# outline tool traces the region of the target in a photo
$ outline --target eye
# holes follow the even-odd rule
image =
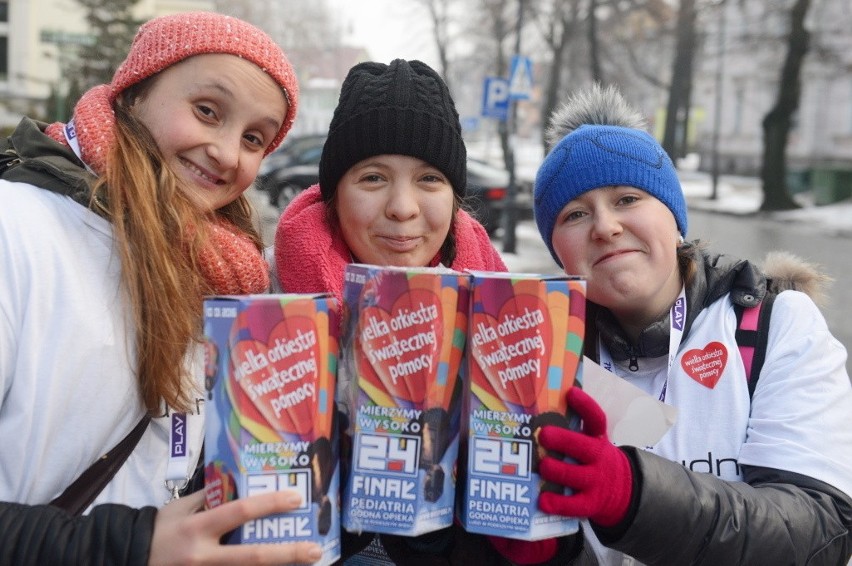
[[[197,104],[195,107],[196,112],[203,117],[212,120],[216,120],[216,113],[211,107],[204,104]]]
[[[259,135],[252,133],[248,133],[243,136],[243,139],[250,145],[259,149],[265,149],[265,144],[263,138]]]
[[[620,196],[618,200],[618,204],[625,205],[632,204],[639,201],[640,197],[636,195],[632,194],[627,194]]]
[[[445,183],[447,182],[444,176],[438,173],[433,172],[429,172],[421,176],[421,181],[427,183],[433,184],[438,183]]]
[[[557,220],[557,224],[569,223],[574,222],[582,218],[588,214],[585,211],[580,209],[564,210],[559,216]]]
[[[359,182],[369,184],[376,184],[381,182],[385,179],[381,174],[371,172],[364,174],[359,178]]]

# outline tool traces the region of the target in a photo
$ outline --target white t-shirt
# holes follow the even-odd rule
[[[0,447],[0,500],[35,504],[50,502],[97,459],[121,441],[145,413],[134,374],[135,338],[131,312],[120,282],[121,263],[113,243],[111,223],[65,197],[25,184],[0,181],[3,204],[0,208]],[[115,502],[132,506],[163,505],[169,494],[164,485],[168,456],[169,418],[153,419],[137,447],[94,503]],[[190,416],[188,474],[196,465],[203,437],[203,414]],[[193,354],[191,364],[200,363],[200,356]]]

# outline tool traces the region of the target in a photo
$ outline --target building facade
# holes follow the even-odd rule
[[[717,151],[721,172],[752,175],[759,174],[763,148],[762,120],[775,103],[783,64],[787,51],[786,37],[789,32],[789,3],[733,1],[722,4],[724,11],[708,11],[702,15],[705,32],[702,57],[695,74],[693,107],[704,118],[695,125],[697,129],[695,150],[701,155],[701,168],[709,169]],[[812,0],[805,27],[810,33],[810,45],[801,70],[801,92],[799,109],[795,116],[787,147],[788,169],[794,173],[825,167],[852,169],[852,4],[847,0]]]
[[[86,22],[84,10],[73,0],[0,0],[0,128],[7,129],[13,127],[25,115],[47,120],[55,114],[47,105],[52,93],[67,91],[68,83],[63,71],[79,46],[92,43],[93,37]],[[211,9],[213,2],[205,0],[139,0],[134,9],[134,15],[141,20],[160,15],[182,11]]]

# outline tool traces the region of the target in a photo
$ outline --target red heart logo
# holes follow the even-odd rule
[[[398,400],[411,403],[416,407],[422,408],[427,391],[437,371],[443,339],[443,316],[440,297],[430,288],[410,288],[396,296],[390,308],[386,308],[387,300],[364,306],[359,313],[359,333],[356,346],[362,375],[368,378],[376,376],[388,393]]]
[[[236,498],[236,488],[233,475],[224,469],[221,462],[210,462],[205,468],[205,496],[207,508],[211,509]]]
[[[238,384],[238,388],[248,397],[247,401],[237,396],[235,400],[246,416],[256,419],[259,415],[248,407],[249,402],[275,430],[305,436],[313,430],[318,399],[318,379],[323,362],[320,358],[319,334],[315,320],[308,316],[279,316],[279,322],[273,327],[267,340],[249,339],[240,340],[233,345],[231,351],[232,377]]]
[[[727,362],[728,353],[726,348],[721,342],[711,342],[702,349],[693,349],[685,352],[681,359],[681,366],[690,377],[703,386],[713,389],[721,377]]]
[[[471,344],[471,353],[476,363],[471,377],[476,385],[486,390],[493,389],[502,400],[534,414],[540,392],[546,383],[552,348],[552,327],[546,301],[538,294],[499,288],[513,285],[510,280],[502,279],[484,280],[475,292],[474,300],[477,304],[472,315]],[[494,297],[501,297],[502,301],[494,301]]]

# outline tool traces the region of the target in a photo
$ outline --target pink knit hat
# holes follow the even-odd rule
[[[212,12],[189,12],[155,18],[142,25],[137,32],[125,61],[118,67],[111,82],[109,99],[111,103],[123,90],[179,62],[195,55],[223,53],[235,55],[253,63],[272,78],[283,90],[288,102],[287,115],[277,135],[266,150],[267,154],[278,146],[292,125],[298,105],[298,84],[292,67],[281,48],[262,30],[242,20]]]
[[[110,84],[97,86],[84,93],[74,108],[73,128],[57,122],[47,127],[46,134],[65,145],[72,136],[78,138],[82,160],[99,175],[105,170],[107,154],[115,139],[114,127],[115,121],[112,104],[122,91],[189,57],[202,54],[232,54],[255,64],[268,75],[281,87],[288,102],[287,114],[276,136],[267,148],[265,154],[272,152],[280,143],[291,127],[297,111],[299,90],[297,80],[292,67],[280,47],[262,30],[244,21],[212,12],[189,12],[155,18],[142,25],[136,35],[126,58],[116,71]]]

